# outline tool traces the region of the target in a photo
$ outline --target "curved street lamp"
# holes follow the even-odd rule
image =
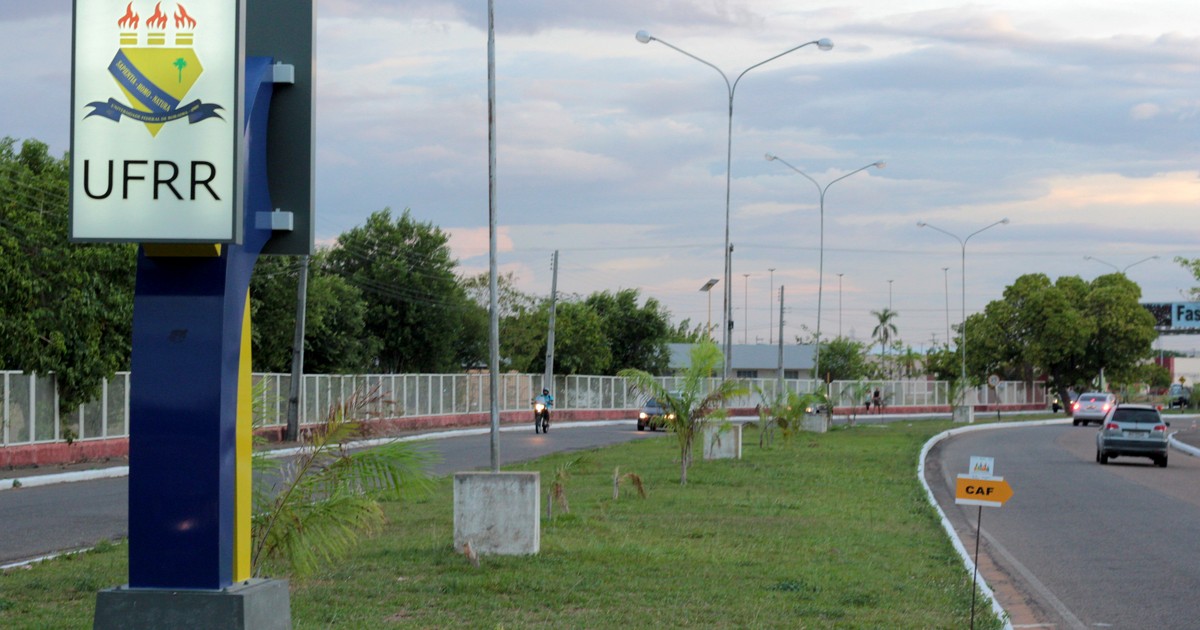
[[[1084,256],[1084,260],[1092,260],[1103,264],[1113,268],[1117,272],[1123,275],[1132,267],[1145,262],[1158,259],[1158,255],[1151,256],[1125,266],[1124,268],[1120,268],[1108,262],[1089,255],[1090,256]]]
[[[951,237],[958,241],[961,247],[962,255],[962,328],[961,332],[962,336],[961,350],[962,354],[962,363],[960,379],[960,387],[965,395],[966,379],[966,356],[967,346],[965,300],[965,256],[967,242],[976,235],[998,225],[1009,224],[1009,219],[1005,218],[973,232],[963,239],[952,233],[922,221],[917,222],[917,227],[927,227]]]
[[[730,371],[731,355],[732,292],[731,285],[730,208],[732,128],[734,98],[737,85],[748,72],[773,60],[810,45],[816,45],[822,52],[833,49],[833,43],[827,38],[806,42],[746,68],[731,83],[726,73],[713,64],[648,33],[644,30],[639,30],[635,36],[638,41],[645,44],[655,41],[711,68],[720,74],[727,86],[728,100],[726,188],[725,205],[724,290],[724,301],[723,348],[724,358],[723,375],[727,380]]]
[[[820,364],[821,330],[823,287],[824,220],[824,202],[827,190],[835,183],[872,167],[883,169],[887,164],[882,161],[877,161],[854,170],[831,181],[823,186],[810,176],[784,160],[768,152],[764,157],[769,161],[778,161],[813,183],[819,194],[819,226],[819,264],[818,287],[818,301],[816,335],[816,347],[814,361],[814,367],[819,370]],[[840,327],[840,298],[839,300],[839,329]]]

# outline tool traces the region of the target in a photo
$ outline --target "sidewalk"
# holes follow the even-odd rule
[[[6,469],[0,469],[0,491],[70,482],[128,476],[129,470],[128,457],[113,457],[77,463]],[[413,429],[399,430],[384,436],[373,437],[347,443],[347,448],[365,448],[395,441],[420,441],[487,433],[491,430],[488,425],[439,428]],[[285,457],[296,454],[306,447],[306,443],[294,442],[269,442],[264,450],[269,452],[269,457]],[[635,424],[633,419],[618,419],[614,420],[579,420],[556,423],[561,428],[581,427],[620,424]],[[500,432],[528,431],[526,424],[510,424],[500,426]]]
[[[23,468],[0,469],[0,491],[12,489],[14,479],[19,482],[19,487],[30,487],[75,481],[128,476],[129,457],[111,457],[93,461]],[[1173,425],[1169,429],[1179,451],[1200,458],[1200,414],[1168,415],[1164,418]],[[441,430],[433,429],[422,429],[400,431],[395,434],[362,442],[359,446],[369,446],[373,443],[395,440],[417,441],[490,430],[485,427],[458,427]],[[871,414],[858,416],[856,424],[864,425],[885,423],[900,418],[931,417],[944,414]],[[269,443],[269,450],[281,457],[305,446],[300,443]],[[588,425],[598,421],[562,422],[563,427]],[[524,430],[524,426],[505,425],[501,427],[501,431]],[[977,415],[977,424],[987,424],[986,416]],[[625,422],[633,423],[634,420],[611,420],[604,423]],[[836,425],[846,425],[845,418],[838,418]],[[742,420],[752,420],[749,416]]]

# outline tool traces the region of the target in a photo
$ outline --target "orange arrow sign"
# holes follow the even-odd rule
[[[959,475],[956,484],[956,504],[977,505],[995,507],[1000,507],[1013,496],[1012,487],[1002,478],[973,478],[967,475]]]

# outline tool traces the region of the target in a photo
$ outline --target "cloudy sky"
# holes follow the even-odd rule
[[[1006,217],[1010,220],[970,239],[966,259],[966,310],[976,312],[1022,273],[1094,277],[1121,267],[1143,288],[1143,301],[1175,301],[1197,281],[1171,259],[1199,256],[1200,4],[1192,0],[1151,0],[1122,4],[1092,0],[1013,0],[965,3],[942,0],[861,0],[839,3],[786,0],[498,0],[496,4],[499,260],[527,292],[549,293],[551,253],[561,251],[559,290],[572,294],[634,287],[664,303],[676,320],[708,321],[710,308],[702,283],[723,276],[728,92],[718,72],[658,42],[638,43],[638,29],[713,63],[732,78],[748,67],[805,42],[829,37],[833,51],[803,48],[747,73],[736,90],[732,142],[731,227],[735,342],[777,339],[778,307],[771,290],[786,286],[785,340],[816,326],[821,230],[817,186],[764,154],[776,154],[823,185],[879,159],[887,162],[830,185],[825,198],[823,333],[870,337],[875,311],[892,305],[902,339],[918,348],[945,339],[947,324],[961,319],[962,249],[954,238],[916,225],[920,220],[962,237]],[[464,273],[487,270],[487,160],[486,1],[480,0],[320,0],[318,10],[317,239],[327,243],[385,206],[448,230]],[[70,2],[0,0],[0,136],[42,139],[60,154],[69,148]],[[1166,339],[1167,348],[1200,348],[1200,336]],[[712,321],[721,318],[721,286],[712,294]],[[136,9],[153,12],[151,0],[135,0]]]

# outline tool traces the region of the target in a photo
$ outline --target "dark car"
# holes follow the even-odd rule
[[[1096,437],[1096,461],[1102,464],[1107,464],[1109,459],[1120,456],[1148,457],[1158,466],[1166,468],[1168,460],[1168,442],[1167,429],[1170,423],[1163,421],[1157,407],[1149,405],[1136,405],[1128,404],[1116,406],[1108,415]]]
[[[1170,384],[1167,394],[1168,404],[1168,408],[1173,408],[1178,407],[1182,409],[1190,406],[1191,388],[1185,386],[1180,383]]]
[[[674,419],[674,416],[667,407],[656,399],[652,397],[646,402],[638,413],[637,424],[637,431],[643,431],[648,428],[652,431],[658,428],[664,428],[668,426],[670,421]]]

